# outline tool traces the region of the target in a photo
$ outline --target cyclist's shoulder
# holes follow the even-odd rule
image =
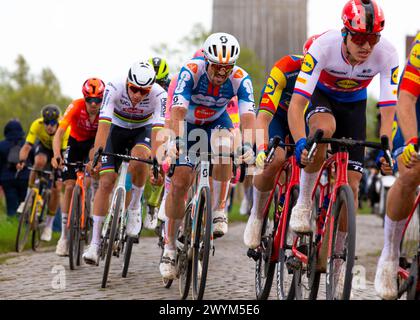
[[[198,57],[190,59],[182,66],[181,72],[187,70],[194,76],[194,75],[203,74],[205,71],[205,62],[204,58]]]
[[[287,55],[276,61],[276,62],[272,68],[270,74],[275,76],[275,75],[283,73],[284,74],[297,71],[298,70],[300,70],[303,59],[303,55]]]
[[[44,118],[40,117],[36,119],[31,123],[30,129],[31,128],[33,130],[42,129],[43,127],[43,119]]]
[[[151,98],[162,98],[167,96],[167,92],[166,91],[162,86],[157,83],[154,83],[152,87],[151,91],[149,94]]]
[[[410,55],[408,60],[408,64],[413,66],[414,67],[418,70],[420,70],[420,32],[419,32],[414,40],[410,51]]]

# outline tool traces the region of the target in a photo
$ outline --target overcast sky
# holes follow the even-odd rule
[[[2,41],[0,53],[0,66],[11,69],[18,54],[22,54],[27,60],[33,72],[38,72],[45,67],[50,67],[59,79],[63,92],[73,98],[77,98],[81,96],[80,88],[85,79],[92,76],[100,77],[106,80],[126,73],[132,62],[142,57],[146,58],[152,54],[151,46],[161,43],[172,45],[189,31],[195,23],[202,23],[207,29],[211,29],[212,7],[212,0],[121,0],[117,1],[103,0],[74,0],[70,1],[52,0],[15,0],[7,2],[3,0],[0,15],[0,26]],[[401,64],[404,62],[405,34],[413,34],[420,29],[420,18],[417,8],[419,0],[377,0],[385,11],[386,25],[383,35],[392,41],[399,51]],[[341,11],[346,0],[308,0],[308,35],[322,32],[328,29],[341,29]],[[377,97],[377,85],[373,85],[372,93]]]

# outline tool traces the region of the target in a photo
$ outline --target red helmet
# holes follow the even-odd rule
[[[84,97],[84,98],[91,97],[98,97],[102,98],[105,89],[105,85],[104,83],[101,79],[95,78],[90,78],[85,81],[83,85],[82,90]]]
[[[322,34],[316,34],[318,35],[313,35],[308,38],[304,44],[303,49],[303,55],[306,55],[313,42],[314,41]]]
[[[383,10],[379,7],[375,1],[371,0],[349,0],[345,5],[342,12],[342,19],[345,27],[351,31],[355,32],[366,33],[379,33],[384,29],[385,21]]]

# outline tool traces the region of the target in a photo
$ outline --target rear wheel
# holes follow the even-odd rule
[[[69,259],[70,269],[73,270],[75,269],[76,265],[80,265],[80,256],[79,258],[80,252],[80,219],[81,211],[80,200],[81,190],[79,185],[75,185],[72,197],[71,210],[69,220],[70,218],[69,247]]]
[[[198,206],[195,234],[195,242],[193,247],[192,260],[193,295],[193,300],[201,300],[203,297],[205,289],[208,269],[211,246],[212,230],[212,215],[211,206],[210,189],[207,187],[203,187],[200,192],[200,200]],[[201,262],[201,276],[200,274],[199,265]]]
[[[33,207],[35,198],[35,192],[31,189],[27,197],[26,198],[24,208],[20,217],[18,227],[16,239],[16,243],[15,248],[17,252],[22,252],[28,240],[31,229],[30,217],[32,212]]]
[[[328,300],[349,300],[351,295],[354,262],[355,256],[356,225],[355,218],[355,210],[353,193],[351,189],[348,185],[341,186],[337,193],[337,198],[333,206],[331,218],[334,219],[332,234],[331,252],[327,259],[326,292]],[[339,232],[340,229],[345,231]]]
[[[112,216],[111,228],[110,230],[105,261],[104,268],[102,283],[102,288],[106,287],[110,266],[112,256],[113,256],[115,246],[117,239],[117,235],[119,228],[120,221],[120,217],[122,217],[124,208],[123,197],[123,191],[118,188],[116,197],[115,202],[111,204],[111,208],[113,209]]]

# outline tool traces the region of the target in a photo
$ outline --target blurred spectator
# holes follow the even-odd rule
[[[18,152],[16,159],[16,154],[25,141],[25,133],[20,122],[16,119],[12,119],[5,125],[4,132],[5,139],[0,142],[0,184],[3,188],[6,200],[7,211],[7,215],[11,216],[15,215],[20,202],[24,201],[28,184],[29,172],[26,168],[16,177],[16,164],[18,161]]]

